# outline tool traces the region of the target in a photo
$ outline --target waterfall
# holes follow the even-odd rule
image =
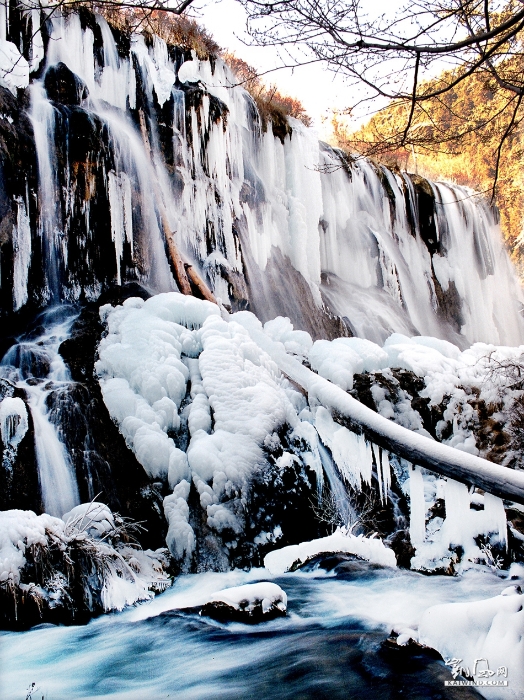
[[[10,348],[0,363],[0,376],[7,378],[24,391],[28,397],[28,404],[33,421],[35,446],[42,499],[45,512],[60,517],[80,502],[76,478],[71,460],[61,439],[59,428],[50,419],[50,409],[49,402],[52,394],[57,388],[66,387],[71,381],[71,376],[58,352],[59,344],[68,337],[71,326],[77,314],[69,308],[54,307],[45,312],[39,319],[43,329],[26,339],[22,339]]]
[[[60,269],[62,264],[67,260],[67,252],[60,245],[61,234],[59,226],[59,216],[60,196],[57,179],[55,156],[55,111],[52,105],[48,100],[42,84],[36,83],[31,86],[31,107],[30,116],[33,127],[38,167],[39,187],[39,232],[43,253],[45,276],[47,287],[44,291],[44,295],[47,301],[58,301],[60,297],[62,277]]]
[[[339,476],[332,457],[328,449],[319,440],[318,447],[323,469],[328,481],[331,494],[332,494],[333,504],[336,508],[341,523],[347,526],[350,526],[358,521],[358,515],[350,502],[347,490]],[[322,508],[322,502],[319,502],[319,508]]]
[[[38,161],[38,221],[31,224],[39,239],[24,248],[32,251],[28,273],[23,275],[12,306],[18,308],[31,299],[94,299],[109,286],[137,279],[156,292],[175,289],[166,253],[166,238],[172,237],[181,254],[205,276],[224,305],[234,310],[249,307],[264,321],[281,314],[317,337],[339,335],[341,326],[330,321],[335,315],[344,320],[346,331],[381,344],[393,332],[439,336],[463,347],[477,341],[516,345],[524,341],[524,325],[520,313],[524,299],[502,244],[495,214],[488,204],[465,188],[443,183],[432,184],[415,175],[398,174],[363,159],[353,159],[318,141],[314,131],[291,119],[291,135],[279,137],[263,127],[252,98],[239,86],[223,61],[202,61],[156,37],[148,43],[141,34],[125,38],[98,15],[83,25],[78,14],[53,14],[46,21],[50,36],[39,77],[32,80],[30,112]],[[73,84],[83,86],[76,96],[46,93],[48,69],[63,66]],[[45,288],[41,289],[32,268],[39,265],[38,248],[44,252]],[[35,33],[33,52],[39,57],[41,37]]]

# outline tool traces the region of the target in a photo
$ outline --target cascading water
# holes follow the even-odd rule
[[[9,380],[26,393],[34,425],[34,437],[39,479],[44,510],[49,514],[60,517],[80,502],[76,478],[72,464],[61,437],[59,428],[50,419],[50,399],[59,390],[67,387],[71,382],[71,377],[58,351],[60,343],[67,337],[77,312],[67,307],[50,308],[39,319],[41,325],[31,338],[22,338],[8,350],[0,365],[0,376]]]
[[[54,147],[55,139],[55,110],[47,98],[43,85],[37,83],[31,86],[31,109],[30,116],[33,127],[38,167],[40,212],[39,213],[39,233],[42,243],[44,265],[47,287],[44,292],[46,300],[50,302],[59,301],[63,276],[60,271],[67,259],[67,252],[60,248],[59,210],[60,206],[60,198],[56,172],[55,151]]]
[[[33,279],[39,256],[32,254],[27,278],[18,284],[13,306],[58,293],[62,299],[96,298],[107,286],[137,279],[157,292],[175,288],[166,254],[166,240],[172,236],[181,252],[202,270],[220,301],[234,309],[251,308],[263,322],[281,314],[316,337],[341,335],[341,324],[329,325],[333,314],[344,319],[345,331],[381,343],[392,332],[441,336],[463,347],[474,341],[517,344],[524,338],[524,325],[519,311],[522,298],[490,207],[461,187],[426,182],[420,177],[397,174],[364,160],[352,160],[318,141],[314,132],[291,119],[292,135],[275,135],[270,127],[264,130],[252,98],[238,86],[224,62],[201,61],[155,37],[147,43],[142,35],[124,36],[99,17],[52,14],[45,25],[50,38],[40,66],[43,77],[33,82],[31,114],[38,157],[40,222],[32,228],[45,241],[33,241],[32,251],[42,245],[48,293]],[[56,71],[74,87],[66,95],[52,77]],[[33,38],[37,55],[39,36]]]
[[[336,510],[335,517],[333,524],[342,524],[347,527],[352,525],[358,521],[358,516],[350,502],[348,496],[348,492],[340,478],[335,465],[331,454],[320,441],[318,447],[323,469],[328,481],[330,491],[332,495],[332,503],[328,504],[328,507],[334,506]],[[322,501],[320,501],[319,508],[322,509]]]
[[[424,405],[423,377],[442,367],[462,414],[474,409],[458,396],[464,383],[457,364],[460,350],[435,338],[445,338],[463,347],[476,340],[518,344],[524,340],[520,293],[490,207],[462,188],[395,173],[364,160],[354,160],[318,141],[314,132],[292,119],[284,130],[264,124],[253,101],[221,60],[205,61],[156,37],[128,36],[94,14],[49,12],[41,34],[38,9],[23,18],[30,33],[24,45],[30,101],[22,102],[13,85],[0,118],[0,135],[17,120],[23,156],[16,190],[0,171],[1,312],[20,323],[47,305],[79,301],[76,307],[54,306],[39,315],[33,331],[19,337],[0,363],[0,443],[7,509],[2,519],[0,595],[8,595],[15,627],[42,621],[77,622],[103,609],[93,607],[93,589],[105,601],[103,610],[118,609],[148,597],[155,579],[150,568],[205,572],[189,578],[180,575],[172,592],[149,607],[124,613],[116,652],[113,617],[97,622],[85,633],[69,627],[84,669],[74,684],[60,666],[65,628],[37,630],[15,643],[5,697],[19,697],[29,681],[51,680],[44,693],[69,692],[72,697],[92,697],[95,676],[104,695],[178,693],[207,698],[211,686],[229,698],[245,693],[245,662],[266,697],[282,696],[289,697],[347,696],[349,672],[340,655],[361,648],[351,683],[364,698],[398,683],[398,668],[379,660],[378,648],[393,626],[409,637],[428,603],[500,592],[500,578],[485,570],[465,578],[426,577],[394,568],[394,550],[399,566],[437,570],[492,561],[478,547],[479,537],[506,557],[517,551],[502,500],[411,465],[369,441],[337,407],[349,390],[406,433],[428,432],[445,401]],[[277,576],[270,568],[242,570],[265,562],[264,555],[332,539],[325,521],[351,525],[372,510],[372,524],[359,523],[358,538],[337,532],[359,548],[327,549],[305,565],[310,569],[282,577],[293,614],[261,636],[210,626],[192,610],[145,622],[151,610],[200,605],[203,589]],[[104,535],[89,558],[79,564],[70,552],[87,534],[47,515],[63,517],[82,499],[81,514],[98,493],[105,504],[89,536]],[[205,277],[223,308],[181,294],[155,294],[175,290],[173,247]],[[94,633],[111,655],[122,652],[121,667],[134,663],[129,678],[105,678],[83,642]],[[444,679],[446,669],[434,660],[408,679],[413,697],[428,697],[425,669]],[[137,623],[155,645],[183,659],[174,667],[136,646]],[[116,558],[126,557],[126,575],[108,565],[108,530],[118,522]],[[193,658],[216,652],[217,634],[226,640],[218,662],[205,677]],[[422,337],[433,354],[404,347],[418,340],[398,336],[389,347],[383,341],[393,332]],[[136,539],[156,552],[128,544],[127,517],[145,524]],[[322,379],[340,386],[333,400],[316,396]],[[476,449],[467,425],[451,438],[467,449]],[[324,669],[296,682],[298,667],[318,661]],[[386,553],[388,560],[349,560],[373,547]],[[316,338],[352,335],[318,347],[303,329]],[[36,635],[50,653],[36,660]],[[63,562],[55,557],[57,536],[64,538]],[[305,384],[296,381],[291,365],[309,374]],[[33,526],[41,535],[32,551]]]

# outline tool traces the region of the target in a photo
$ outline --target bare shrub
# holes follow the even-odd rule
[[[238,78],[238,83],[253,97],[261,117],[263,127],[266,131],[268,122],[278,122],[289,117],[296,118],[306,126],[311,126],[312,122],[300,100],[282,94],[275,85],[265,85],[254,68],[238,57],[234,53],[224,52],[222,58]]]
[[[358,494],[354,492],[348,494],[347,501],[342,508],[331,490],[325,489],[323,494],[310,501],[315,515],[319,521],[326,524],[332,533],[339,528],[343,529],[348,534],[358,530],[367,536],[381,531],[376,522],[376,516],[380,508],[380,502],[373,490],[362,491]]]

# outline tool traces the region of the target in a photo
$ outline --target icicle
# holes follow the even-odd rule
[[[360,474],[362,481],[370,485],[371,485],[372,475],[373,454],[371,444],[365,439],[364,435],[358,436],[360,451],[359,459],[360,457]]]
[[[28,413],[24,402],[21,398],[15,397],[6,397],[0,403],[0,436],[5,447],[9,446],[16,449],[28,430]]]
[[[30,118],[33,126],[38,166],[39,184],[38,198],[39,202],[39,231],[42,241],[45,272],[48,289],[46,291],[49,298],[59,298],[61,271],[64,258],[60,242],[60,196],[57,179],[56,162],[54,147],[55,141],[55,110],[49,101],[42,85],[38,84],[33,84],[30,89],[31,93],[31,103]]]
[[[13,228],[14,270],[13,279],[14,310],[17,311],[27,302],[28,296],[28,292],[27,288],[29,269],[31,258],[31,235],[30,222],[26,210],[25,203],[21,197],[17,197],[17,220],[16,224]]]
[[[391,483],[391,477],[388,451],[381,449],[377,445],[372,444],[373,453],[375,458],[375,462],[377,470],[377,477],[381,502],[385,503],[388,497],[388,493]]]
[[[502,499],[488,493],[485,493],[484,498],[484,508],[486,520],[486,535],[490,532],[498,532],[500,542],[507,547],[507,522],[506,513]]]
[[[463,545],[465,527],[469,521],[470,511],[470,499],[468,487],[466,485],[448,478],[446,482],[445,492],[446,526],[446,532],[449,539],[449,545]]]
[[[343,477],[346,482],[356,489],[360,491],[360,459],[361,453],[359,441],[356,435],[345,428],[341,427],[334,431],[332,449],[333,458]]]
[[[31,58],[29,68],[31,72],[35,72],[39,68],[40,64],[44,57],[44,44],[42,34],[40,28],[42,22],[40,9],[30,9],[31,25],[31,30],[32,34],[31,39],[31,51],[30,49]]]
[[[357,435],[334,422],[329,412],[323,406],[317,408],[315,419],[315,426],[322,441],[331,450],[333,459],[345,481],[355,489],[360,490],[362,480],[370,485],[372,472],[372,448],[363,435]]]
[[[425,520],[426,510],[424,494],[424,483],[420,467],[411,465],[410,470],[410,478],[409,482],[410,488],[410,535],[413,545],[423,544],[425,537]]]
[[[131,251],[133,238],[132,231],[132,212],[131,185],[128,176],[123,172],[118,174],[111,170],[108,174],[108,191],[110,207],[112,239],[115,245],[115,250],[117,270],[117,284],[121,285],[121,275],[120,266],[123,255],[123,248],[124,240],[127,240],[131,245]]]
[[[391,474],[389,458],[389,452],[386,450],[381,450],[381,462],[383,481],[383,489],[385,500],[387,500],[388,494],[391,484]]]
[[[380,452],[380,448],[373,443],[372,445],[375,461],[377,472],[377,478],[379,489],[379,493],[381,502],[384,502],[383,482],[382,469],[381,457]]]

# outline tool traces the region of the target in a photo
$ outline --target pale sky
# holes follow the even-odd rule
[[[343,78],[323,68],[321,64],[310,64],[293,69],[281,69],[261,77],[265,82],[275,84],[282,93],[299,99],[311,118],[320,138],[329,141],[331,133],[331,121],[333,110],[342,111],[355,104],[363,94],[358,92],[356,87],[345,82]],[[282,50],[271,47],[251,47],[242,42],[242,38],[249,43],[249,38],[245,32],[246,16],[244,9],[237,0],[201,0],[195,7],[199,23],[203,24],[222,48],[234,53],[262,73],[280,66],[286,60]],[[404,0],[366,0],[362,7],[368,17],[377,17],[385,12],[391,16],[404,5]],[[373,112],[387,104],[387,100],[381,99],[360,107],[356,113],[356,118],[351,119],[351,127],[356,128],[367,120]],[[429,74],[424,74],[425,79],[450,66],[444,61],[434,64]],[[405,80],[412,81],[411,73],[407,73]],[[391,71],[391,64],[387,63],[387,71]],[[408,16],[406,21],[411,22]]]
[[[330,131],[331,109],[341,110],[350,105],[352,92],[342,79],[325,70],[319,65],[312,64],[294,69],[281,69],[262,77],[266,82],[276,84],[281,92],[299,99],[312,119],[321,139],[328,140]],[[250,47],[242,43],[241,37],[245,35],[245,12],[241,5],[234,0],[222,0],[208,4],[199,13],[199,22],[205,26],[221,47],[234,53],[258,70],[263,71],[277,67],[281,63],[276,50],[270,47]]]

